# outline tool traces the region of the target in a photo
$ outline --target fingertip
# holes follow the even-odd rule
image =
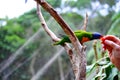
[[[105,40],[104,43],[106,44],[110,44],[112,42],[108,40]]]
[[[113,48],[120,48],[120,46],[114,42],[109,40],[105,40],[104,43],[109,46]]]
[[[120,43],[120,39],[117,37],[113,35],[107,35],[102,38],[105,40],[110,40],[111,41]]]
[[[107,35],[103,37],[106,38],[112,38],[116,36],[111,35]]]
[[[104,44],[109,46],[112,47],[113,47],[114,43],[113,42],[109,40],[105,40],[104,43]]]

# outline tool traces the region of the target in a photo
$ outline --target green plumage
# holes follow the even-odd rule
[[[84,41],[83,38],[89,38],[87,39],[92,40],[92,36],[93,37],[91,32],[87,32],[83,30],[78,30],[74,32],[74,33],[80,42],[83,43],[81,41],[85,42]],[[71,43],[71,42],[68,36],[66,35],[64,35],[61,40],[53,44],[56,45],[63,45],[65,42],[70,43]]]

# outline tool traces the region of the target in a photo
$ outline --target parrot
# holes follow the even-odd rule
[[[92,32],[88,32],[84,30],[78,30],[74,31],[74,33],[82,45],[84,42],[85,42],[96,39],[99,39],[103,37],[103,35],[97,32],[93,32],[92,34]],[[61,40],[57,42],[56,42],[52,45],[63,45],[65,42],[70,43],[71,43],[71,42],[68,36],[67,35],[63,35]]]

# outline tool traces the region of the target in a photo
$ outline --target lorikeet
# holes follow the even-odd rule
[[[74,32],[74,33],[82,45],[84,42],[85,42],[96,39],[101,39],[99,38],[103,37],[100,33],[94,32],[95,33],[89,32],[87,32],[83,30],[78,30]],[[63,45],[65,42],[70,43],[71,43],[71,42],[68,36],[66,35],[64,35],[61,40],[53,44],[56,45]]]

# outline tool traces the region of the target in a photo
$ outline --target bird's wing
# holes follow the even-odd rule
[[[87,31],[81,30],[77,30],[73,32],[76,33],[80,33],[85,32]]]

